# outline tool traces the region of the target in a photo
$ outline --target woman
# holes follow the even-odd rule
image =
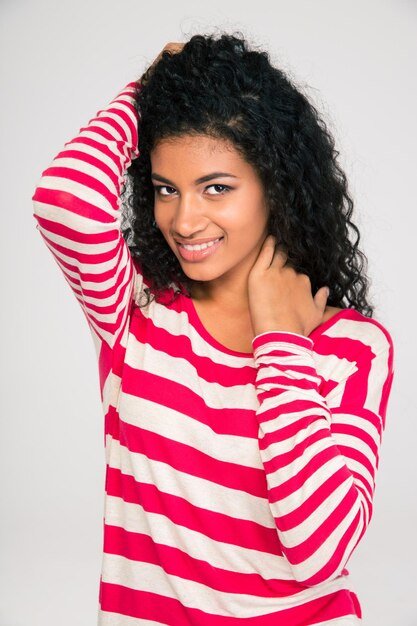
[[[350,625],[361,622],[361,606],[350,586],[346,563],[370,523],[381,440],[393,374],[393,346],[389,332],[373,317],[358,230],[351,220],[353,205],[331,136],[312,105],[283,72],[271,66],[267,53],[251,50],[241,36],[224,34],[218,37],[195,35],[185,44],[168,44],[142,78],[129,84],[68,143],[44,173],[33,197],[37,227],[84,310],[97,350],[105,424],[107,461],[104,536],[99,618],[100,625],[231,625],[245,620],[252,625],[306,626],[316,624]],[[120,228],[122,199],[127,210],[127,227]]]

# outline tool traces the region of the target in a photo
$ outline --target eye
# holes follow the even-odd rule
[[[161,190],[170,190],[174,192],[176,191],[175,188],[169,186],[163,185],[154,185],[155,193],[165,197],[169,196],[174,194],[168,192],[164,192]],[[223,195],[232,189],[232,188],[226,185],[218,184],[213,184],[206,187],[206,191],[211,188],[216,188],[221,190],[217,193],[210,193],[207,195]]]
[[[207,189],[212,188],[210,187],[217,188],[223,188],[223,191],[220,191],[220,193],[216,193],[214,194],[210,193],[209,195],[222,195],[228,192],[231,188],[231,187],[225,185],[219,184],[212,184],[207,187]]]
[[[155,185],[154,188],[155,192],[163,196],[168,196],[173,194],[167,193],[162,193],[162,189],[170,189],[175,191],[176,190],[172,187],[163,185]]]

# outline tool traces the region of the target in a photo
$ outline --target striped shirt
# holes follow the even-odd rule
[[[393,348],[391,336],[381,323],[349,308],[341,310],[307,336],[274,330],[255,336],[250,354],[229,349],[212,337],[200,321],[192,299],[180,294],[172,303],[154,302],[139,308],[140,295],[147,284],[120,231],[121,191],[127,166],[137,157],[137,115],[133,102],[135,82],[130,83],[71,140],[43,173],[33,197],[36,226],[85,314],[96,349],[105,425],[106,469],[103,552],[98,611],[100,626],[168,625],[175,626],[232,626],[244,620],[253,626],[351,625],[361,623],[362,610],[355,592],[350,589],[347,561],[363,535],[371,519],[382,434],[393,376]]]

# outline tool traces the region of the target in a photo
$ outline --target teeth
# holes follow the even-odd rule
[[[193,251],[203,250],[207,248],[212,246],[215,243],[221,239],[219,237],[218,239],[205,243],[198,245],[191,245],[181,244],[185,249]]]

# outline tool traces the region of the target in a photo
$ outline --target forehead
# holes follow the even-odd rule
[[[162,139],[157,142],[151,154],[156,153],[179,149],[197,153],[201,151],[220,152],[237,152],[237,151],[231,142],[225,139],[217,138],[202,134],[188,134],[176,137],[175,136]]]
[[[159,141],[150,153],[152,169],[162,174],[161,169],[182,169],[183,164],[187,164],[187,168],[194,167],[198,168],[209,169],[214,165],[237,169],[242,173],[254,173],[252,166],[246,161],[233,144],[228,140],[210,137],[205,135],[183,135],[185,136],[167,138]]]

